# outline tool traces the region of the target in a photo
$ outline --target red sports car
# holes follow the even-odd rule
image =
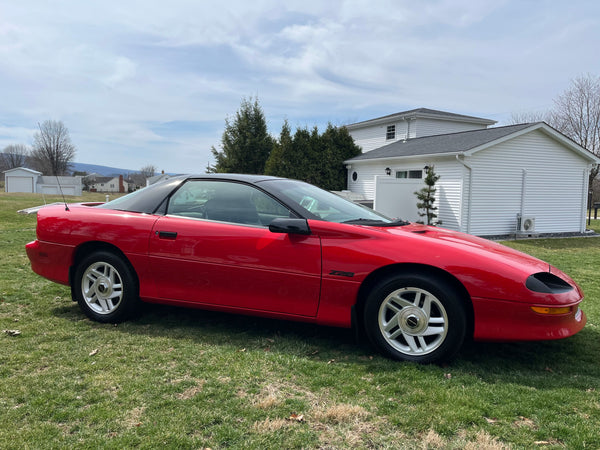
[[[425,363],[450,359],[468,336],[481,341],[553,340],[570,336],[583,329],[587,318],[579,308],[583,293],[573,280],[559,270],[539,260],[490,241],[457,232],[394,220],[306,183],[276,177],[220,174],[176,177],[104,204],[78,204],[44,207],[38,212],[37,239],[25,246],[34,272],[55,282],[71,286],[73,298],[90,319],[111,323],[125,320],[138,310],[140,301],[201,308],[360,329],[380,351],[391,358]]]

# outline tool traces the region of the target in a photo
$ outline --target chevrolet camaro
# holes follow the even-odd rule
[[[37,214],[37,239],[25,246],[34,272],[52,281],[70,286],[73,298],[88,317],[99,322],[117,323],[130,317],[140,310],[140,301],[199,308],[344,327],[356,327],[384,355],[399,360],[427,363],[448,360],[457,352],[466,338],[482,341],[516,341],[557,339],[571,336],[583,328],[587,319],[579,306],[584,294],[569,276],[545,262],[490,241],[454,231],[392,219],[304,182],[267,176],[214,174],[177,176],[106,203],[85,203],[43,207]]]

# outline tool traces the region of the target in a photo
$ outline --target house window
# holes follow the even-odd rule
[[[401,171],[396,171],[396,178],[399,179],[422,179],[423,175],[423,174],[422,170],[405,170]]]
[[[387,125],[386,136],[386,140],[394,140],[395,138],[395,125],[389,125],[388,127]]]

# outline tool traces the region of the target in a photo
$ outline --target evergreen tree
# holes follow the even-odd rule
[[[322,160],[323,171],[320,186],[329,190],[342,190],[347,188],[347,170],[344,165],[344,161],[352,158],[361,154],[361,149],[354,142],[348,131],[345,127],[336,127],[329,123],[326,130],[322,135],[322,139],[324,143],[324,150]]]
[[[265,174],[270,175],[284,177],[291,177],[290,156],[293,151],[293,139],[291,133],[291,129],[286,118],[283,124],[279,139],[274,142],[273,148],[265,166]]]
[[[310,178],[310,166],[311,144],[311,134],[307,128],[297,128],[297,129],[293,137],[292,150],[289,155],[289,163],[290,173],[289,177],[307,182]]]
[[[427,225],[442,225],[441,221],[436,220],[437,216],[435,212],[439,207],[434,206],[436,189],[435,185],[441,176],[435,174],[434,167],[433,165],[427,168],[427,173],[424,181],[426,186],[418,191],[414,192],[418,199],[417,206],[420,218],[425,216]],[[422,220],[417,223],[424,223]]]
[[[233,121],[226,119],[226,125],[221,141],[221,151],[211,147],[212,153],[215,159],[215,164],[207,169],[211,172],[230,173],[263,174],[265,170],[265,165],[273,147],[273,140],[267,130],[267,125],[264,113],[258,102],[258,99],[243,99]]]

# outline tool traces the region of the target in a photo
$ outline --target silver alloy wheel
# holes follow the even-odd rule
[[[104,315],[112,313],[115,309],[119,307],[120,303],[123,298],[123,285],[121,277],[118,271],[112,265],[105,262],[100,261],[92,264],[87,268],[83,275],[81,283],[82,294],[86,303],[92,310],[98,314]]]
[[[414,287],[405,287],[391,292],[384,300],[379,309],[378,320],[379,328],[385,340],[396,350],[406,355],[419,356],[431,353],[441,346],[445,339],[448,331],[448,319],[446,311],[440,300],[428,291]]]

